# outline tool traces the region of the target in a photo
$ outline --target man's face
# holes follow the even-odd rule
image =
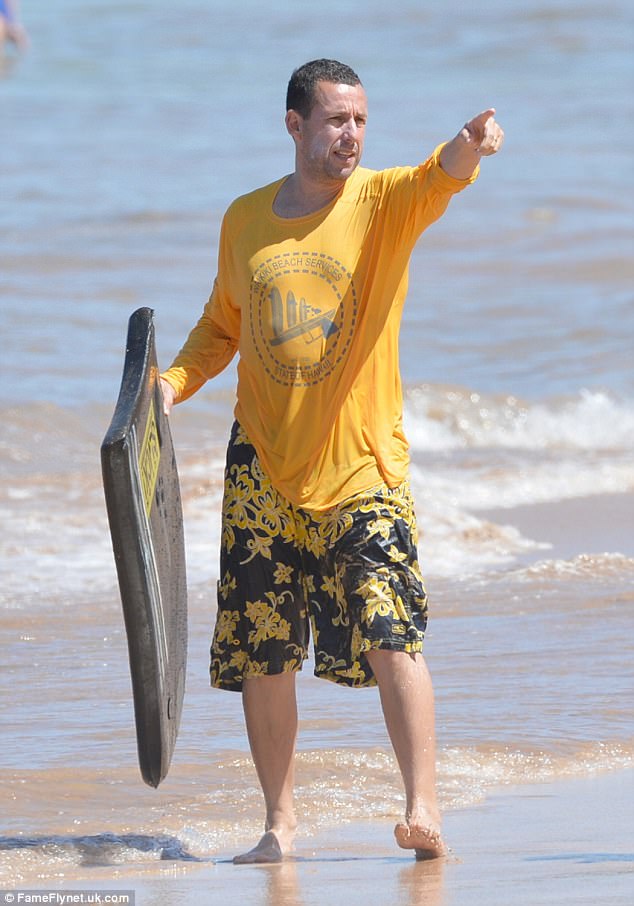
[[[359,164],[362,155],[367,117],[367,98],[362,85],[353,86],[320,81],[316,86],[314,104],[309,117],[305,119],[292,110],[287,117],[287,126],[296,143],[298,169],[314,181],[333,183],[345,181]]]

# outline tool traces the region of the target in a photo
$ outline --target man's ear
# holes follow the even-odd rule
[[[292,109],[287,111],[285,120],[286,127],[288,132],[295,141],[299,140],[302,131],[303,119],[297,111]]]

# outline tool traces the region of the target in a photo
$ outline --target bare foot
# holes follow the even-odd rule
[[[268,830],[262,837],[256,846],[247,852],[243,854],[235,856],[233,860],[233,864],[269,864],[281,862],[284,857],[284,852],[276,834],[272,830]]]
[[[447,855],[447,848],[442,839],[439,829],[431,824],[421,824],[413,822],[408,824],[404,823],[397,824],[394,832],[398,845],[405,849],[415,849],[416,860],[427,860],[441,857]]]

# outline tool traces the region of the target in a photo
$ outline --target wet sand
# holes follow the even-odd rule
[[[295,853],[284,864],[269,866],[234,866],[230,860],[235,851],[210,854],[210,862],[164,861],[150,867],[95,868],[60,886],[69,889],[135,889],[137,906],[184,906],[196,903],[223,906],[236,898],[252,906],[453,906],[585,906],[630,906],[634,887],[634,814],[631,808],[634,791],[634,771],[624,771],[573,780],[499,790],[478,807],[446,813],[445,834],[452,850],[449,858],[420,864],[392,844],[392,821],[354,822],[299,840]],[[244,839],[245,848],[253,841]]]
[[[545,556],[566,559],[582,554],[617,553],[634,557],[634,493],[614,493],[528,504],[504,509],[500,508],[477,512],[479,516],[488,519],[498,525],[511,525],[519,530],[524,537],[552,545],[552,550],[539,552],[540,558]]]

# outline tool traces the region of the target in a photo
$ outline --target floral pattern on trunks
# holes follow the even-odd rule
[[[427,620],[427,597],[417,557],[417,532],[412,498],[407,481],[393,490],[383,486],[349,499],[326,511],[310,511],[293,505],[274,489],[243,429],[235,423],[229,445],[224,488],[218,609],[211,651],[211,685],[239,692],[245,677],[298,671],[307,657],[311,631],[315,657],[315,675],[347,686],[367,686],[376,684],[366,652],[374,648],[421,652]]]

